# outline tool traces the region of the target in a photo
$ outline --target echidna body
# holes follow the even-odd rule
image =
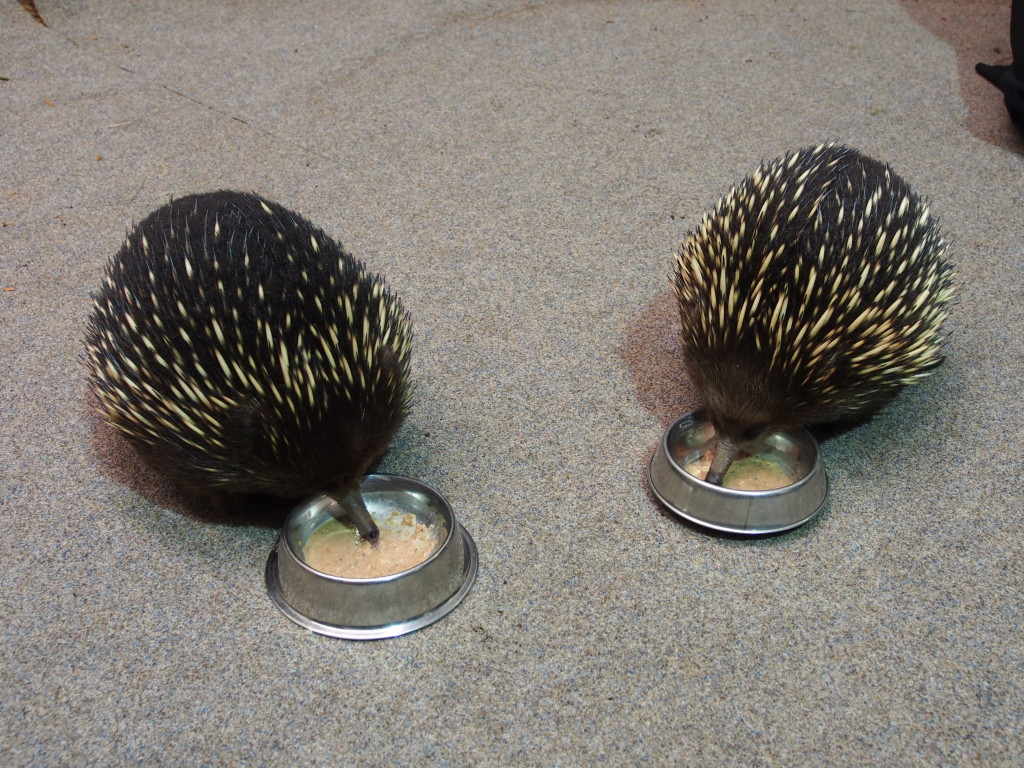
[[[851,419],[871,413],[942,362],[940,329],[952,294],[952,269],[944,260],[946,245],[926,205],[889,166],[838,144],[823,144],[770,161],[730,190],[689,236],[675,256],[674,288],[679,301],[686,368],[704,397],[719,439],[708,481],[719,483],[738,448],[774,429]]]
[[[291,498],[324,491],[339,500],[354,489],[369,466],[383,453],[407,412],[411,326],[407,314],[382,281],[325,234],[302,217],[256,195],[223,191],[179,198],[152,213],[135,228],[110,263],[87,330],[87,362],[100,413],[155,466],[189,485],[228,494],[263,493]],[[360,531],[374,538],[375,527],[357,520]]]

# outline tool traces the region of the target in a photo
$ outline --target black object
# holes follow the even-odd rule
[[[998,87],[1003,92],[1006,107],[1011,119],[1020,130],[1024,132],[1024,0],[1014,0],[1011,11],[1010,29],[1011,47],[1014,62],[1010,65],[990,65],[978,62],[975,70],[982,76]]]

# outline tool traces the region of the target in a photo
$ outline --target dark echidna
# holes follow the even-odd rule
[[[347,510],[363,537],[375,541],[378,533],[358,494],[359,478],[386,449],[407,411],[411,323],[396,296],[338,243],[297,214],[252,194],[222,191],[183,197],[153,212],[129,234],[122,249],[108,264],[104,284],[96,295],[86,336],[87,366],[101,417],[127,437],[156,468],[195,488],[233,494],[263,493],[289,498],[322,492],[334,497]]]
[[[738,450],[773,429],[856,419],[870,414],[942,362],[940,329],[952,294],[952,269],[944,260],[946,245],[926,205],[890,167],[847,147],[827,143],[770,161],[730,190],[689,236],[675,256],[674,288],[679,302],[686,369],[703,396],[719,439],[707,480],[719,484]]]

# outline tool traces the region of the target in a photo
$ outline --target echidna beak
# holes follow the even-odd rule
[[[738,446],[727,437],[719,435],[711,464],[704,481],[716,485],[722,485],[723,479],[739,450]]]
[[[375,548],[379,548],[380,531],[366,507],[358,486],[357,486],[344,493],[332,493],[328,490],[328,494],[339,505],[343,514],[356,529],[360,540],[370,542]]]
[[[375,550],[380,549],[380,535],[377,527],[374,523],[373,529],[365,532],[359,530],[359,537],[361,541],[369,542]]]

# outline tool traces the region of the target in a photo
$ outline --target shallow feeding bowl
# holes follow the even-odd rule
[[[792,529],[808,521],[822,510],[828,494],[828,482],[817,441],[804,429],[774,432],[753,447],[748,458],[738,458],[725,476],[724,487],[708,483],[702,479],[706,470],[695,467],[716,443],[714,427],[702,412],[698,411],[683,416],[670,426],[661,440],[650,462],[649,479],[652,490],[669,510],[690,522],[719,531],[740,534],[772,534]],[[762,483],[766,490],[743,490],[729,486],[743,481],[744,472],[752,482],[757,474],[777,477],[779,481]],[[698,473],[700,477],[687,471],[687,466]],[[749,487],[759,483],[753,482],[743,485]]]
[[[290,620],[321,635],[349,639],[380,639],[394,637],[422,628],[444,617],[463,600],[475,580],[479,558],[472,538],[458,522],[445,498],[432,487],[411,478],[383,474],[366,476],[361,482],[361,494],[368,511],[381,529],[381,547],[376,551],[367,543],[358,544],[354,529],[348,530],[352,543],[341,541],[345,533],[335,516],[340,513],[337,503],[323,495],[297,506],[287,517],[278,542],[266,565],[266,587],[275,604]],[[422,562],[404,565],[396,572],[378,576],[341,576],[327,571],[366,566],[363,562],[386,553],[390,539],[421,548]],[[344,568],[334,564],[338,551],[346,558]],[[349,551],[325,548],[333,543],[347,546]]]

